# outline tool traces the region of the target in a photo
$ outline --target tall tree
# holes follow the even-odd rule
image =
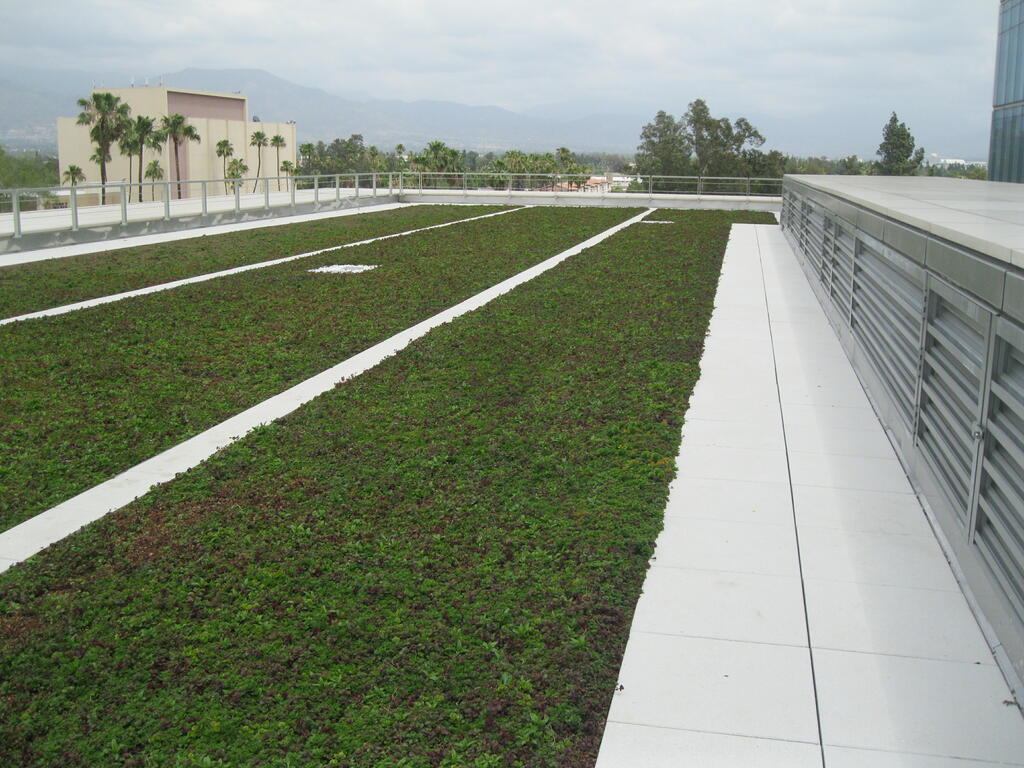
[[[698,99],[690,103],[682,121],[686,127],[694,151],[697,174],[701,176],[722,176],[742,174],[741,161],[745,150],[759,147],[764,144],[764,137],[742,116],[732,123],[726,118],[713,118],[704,100]]]
[[[888,122],[883,128],[883,137],[876,154],[881,158],[875,165],[876,171],[879,175],[895,176],[906,175],[913,175],[921,166],[924,156],[924,148],[915,148],[915,139],[905,124],[898,119],[897,114],[893,112]]]
[[[144,154],[146,149],[160,150],[163,144],[160,133],[157,129],[155,118],[139,115],[132,121],[132,129],[136,140],[135,147],[139,155],[138,178],[139,183],[138,196],[138,201],[143,202],[143,191],[142,187],[143,179]]]
[[[255,193],[258,185],[258,181],[260,173],[262,156],[262,149],[268,146],[269,140],[264,131],[254,131],[250,138],[250,146],[257,147],[258,163],[256,173],[256,181],[254,182],[253,193]]]
[[[276,149],[277,170],[275,175],[278,177],[278,191],[280,191],[280,176],[281,170],[280,149],[286,147],[286,142],[283,136],[276,134],[270,139],[270,146]]]
[[[128,181],[131,181],[133,175],[133,162],[136,151],[137,139],[134,129],[134,123],[129,119],[126,123],[122,134],[118,140],[118,147],[119,151],[122,156],[127,156],[129,160],[129,166]]]
[[[225,180],[225,192],[227,195],[228,189],[228,180],[227,169],[228,159],[234,155],[234,151],[232,143],[227,139],[223,139],[217,142],[215,151],[217,156],[223,159],[223,171],[222,175]]]
[[[90,126],[89,131],[90,138],[96,146],[96,151],[93,156],[99,164],[101,179],[101,204],[105,204],[105,186],[107,182],[107,163],[111,158],[111,145],[118,141],[124,132],[130,116],[130,106],[121,102],[120,98],[108,92],[95,92],[87,99],[81,98],[76,102],[82,110],[77,120],[77,124]]]
[[[636,160],[637,171],[642,174],[659,175],[689,175],[692,171],[690,156],[692,148],[692,143],[683,123],[664,111],[659,111],[652,122],[643,126],[641,133],[641,142],[637,149]]]
[[[161,126],[160,133],[163,140],[172,142],[174,150],[175,176],[177,183],[177,194],[178,200],[182,198],[179,149],[184,142],[200,142],[200,137],[196,128],[186,123],[183,114],[172,114],[161,118]]]

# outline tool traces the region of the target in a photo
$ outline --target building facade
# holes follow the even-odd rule
[[[162,117],[174,114],[182,114],[189,125],[195,127],[200,137],[199,143],[185,142],[179,146],[179,167],[182,180],[220,179],[224,177],[225,160],[216,154],[217,143],[226,139],[233,147],[232,159],[239,158],[248,166],[247,177],[256,177],[258,167],[260,177],[279,176],[278,161],[296,163],[296,124],[249,121],[247,98],[241,95],[209,93],[164,87],[134,87],[93,89],[114,94],[130,107],[132,118],[141,115],[153,117],[158,126]],[[60,178],[71,164],[83,169],[87,183],[100,182],[100,167],[91,158],[96,149],[89,136],[89,126],[77,124],[76,117],[61,117],[57,123]],[[107,167],[107,183],[138,182],[138,156],[126,157],[113,145]],[[166,143],[160,150],[145,149],[143,167],[158,159],[166,181],[177,182],[173,145]],[[250,138],[255,131],[261,131],[269,138],[280,134],[286,145],[278,150],[269,146],[262,149],[261,159],[256,147],[250,146]],[[190,189],[185,185],[182,196],[199,195],[199,189]],[[147,189],[145,196],[148,200],[152,195]]]
[[[1024,183],[1024,0],[1000,0],[999,26],[989,160],[989,180]]]

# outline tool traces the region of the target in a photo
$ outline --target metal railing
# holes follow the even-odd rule
[[[729,195],[752,197],[781,195],[782,179],[629,175],[610,178],[580,174],[551,174],[468,172],[397,171],[341,174],[299,175],[233,179],[125,181],[64,187],[0,189],[0,236],[19,238],[28,232],[76,231],[88,227],[127,225],[131,223],[285,208],[349,204],[355,198],[443,192],[545,193],[555,195]]]

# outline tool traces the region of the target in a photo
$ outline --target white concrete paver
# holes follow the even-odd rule
[[[596,768],[769,766],[835,768],[961,768],[1024,765],[1024,722],[989,648],[893,450],[790,248],[775,226],[733,226],[698,382],[691,399],[664,522],[634,619]]]
[[[280,226],[310,221],[391,210],[409,206],[413,203],[384,203],[379,205],[355,208],[337,209],[312,213],[222,224],[199,228],[193,228],[113,239],[100,240],[29,251],[0,254],[0,267],[79,255],[200,237],[238,231]]]
[[[405,330],[158,455],[0,534],[0,572],[40,551],[51,544],[140,497],[157,484],[171,480],[177,474],[190,469],[258,427],[269,423],[288,414],[339,384],[365,372],[433,329],[482,306],[644,218],[655,209],[649,209],[525,270]]]
[[[281,264],[326,253],[331,251],[360,246],[379,241],[401,237],[416,233],[506,214],[523,209],[515,208],[496,212],[366,239],[359,241],[331,246],[313,251],[245,265],[190,277],[111,295],[95,298],[12,317],[0,319],[0,326],[11,323],[63,314],[175,288]]]

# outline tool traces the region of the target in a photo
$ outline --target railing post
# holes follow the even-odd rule
[[[698,176],[697,185],[697,194],[702,196],[703,192],[703,183],[704,179],[702,176]]]
[[[120,192],[121,226],[127,226],[127,208],[126,187],[124,183],[119,186]]]
[[[749,197],[751,193],[751,181],[750,177],[747,177],[746,182],[746,196]]]
[[[360,174],[356,173],[354,176],[355,198],[358,200],[360,196],[360,191],[359,187],[360,181]]]
[[[340,202],[340,174],[336,174],[335,177],[336,202]]]
[[[269,210],[270,206],[270,200],[269,179],[265,178],[264,181],[264,206],[265,210]]]
[[[171,220],[170,207],[170,195],[171,185],[169,181],[164,181],[164,188],[163,200],[164,204],[164,220],[167,221]]]
[[[202,216],[205,217],[208,215],[208,194],[207,181],[203,180],[201,184],[202,212]]]
[[[314,209],[318,208],[319,204],[319,174],[313,176],[314,186]]]
[[[653,198],[653,176],[649,176],[649,197]]]
[[[377,196],[377,173],[375,172],[371,175],[372,181],[372,196],[375,197]]]
[[[78,206],[77,187],[72,186],[70,192],[70,203],[72,227],[72,231],[78,231],[79,227],[78,210]]]
[[[399,172],[399,201],[404,194],[404,180],[405,170]]]
[[[468,195],[467,186],[467,174],[465,171],[462,175],[462,185],[464,196]]]
[[[22,233],[21,229],[20,204],[18,190],[12,190],[12,212],[13,216],[14,238],[20,238]]]
[[[422,195],[423,189],[423,173],[419,171],[418,176],[418,190],[420,195]]]
[[[294,177],[290,177],[289,180],[290,197],[291,207],[294,208],[296,204],[296,189],[297,183]]]

